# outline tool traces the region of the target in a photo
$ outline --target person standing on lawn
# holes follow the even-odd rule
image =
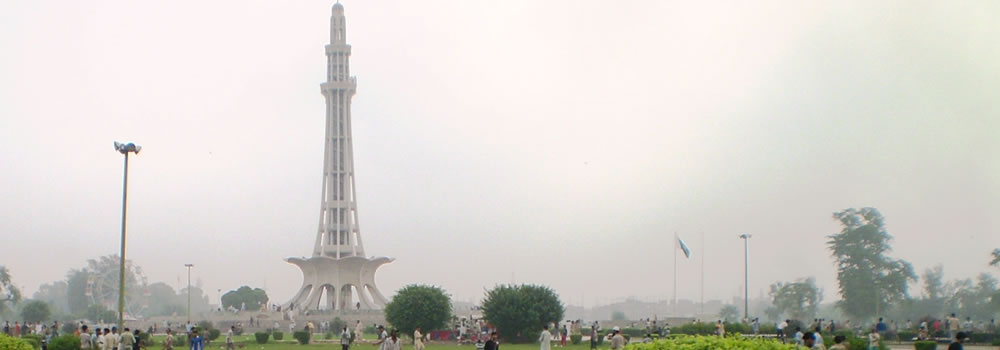
[[[547,324],[543,326],[543,330],[540,334],[538,341],[540,342],[540,350],[551,350],[551,345],[552,335],[549,331],[549,327]]]
[[[91,336],[88,332],[88,328],[85,324],[81,328],[80,337],[81,343],[80,350],[90,350],[93,344]]]
[[[163,350],[173,350],[174,337],[172,331],[169,327],[166,331],[166,335],[164,339],[163,346]]]
[[[363,324],[360,323],[360,320],[357,320],[356,323],[354,331],[354,337],[359,341],[363,339],[363,334],[364,328]]]
[[[351,335],[348,329],[349,328],[345,326],[344,328],[343,326],[342,332],[340,335],[340,343],[342,347],[342,350],[349,350],[349,348],[351,341]]]
[[[198,329],[193,329],[191,333],[190,340],[190,350],[204,350],[204,344],[203,339],[198,333]]]
[[[958,332],[953,342],[949,345],[948,350],[964,350],[963,343],[967,335],[963,332]]]
[[[490,338],[485,344],[483,350],[499,350],[498,335],[495,331],[490,334]]]
[[[596,326],[592,327],[591,326],[590,341],[590,349],[597,349],[598,340],[598,331],[596,327]]]
[[[612,331],[612,335],[610,345],[611,350],[623,350],[627,342],[623,335],[622,335],[619,327],[614,327]]]
[[[134,336],[128,328],[124,328],[120,336],[119,335],[118,348],[120,350],[132,350],[133,345],[135,344],[136,340]]]
[[[227,333],[226,338],[226,350],[235,350],[234,340],[233,338],[234,334],[235,326],[231,326]]]
[[[423,340],[424,336],[421,332],[421,328],[420,327],[416,327],[416,328],[413,335],[414,345],[414,350],[424,350],[424,345]]]

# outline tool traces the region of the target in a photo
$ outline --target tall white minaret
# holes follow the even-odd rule
[[[356,90],[356,79],[349,74],[351,46],[346,43],[346,20],[344,14],[344,7],[338,2],[332,8],[330,36],[330,44],[325,47],[327,59],[327,71],[326,82],[321,84],[321,91],[326,101],[326,116],[324,168],[319,226],[313,256],[325,256],[337,259],[352,256],[365,256],[359,228],[354,174],[351,122],[351,100]]]

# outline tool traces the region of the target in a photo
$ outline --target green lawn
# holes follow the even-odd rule
[[[320,342],[307,345],[300,345],[286,333],[283,340],[278,342],[272,339],[266,344],[257,344],[251,335],[236,336],[236,342],[243,345],[242,350],[308,350],[331,349],[341,350],[338,339],[328,340],[322,339],[322,335],[316,335]],[[475,345],[456,345],[454,341],[445,343],[426,343],[426,350],[476,350]],[[539,344],[500,344],[501,350],[539,350]],[[562,347],[557,346],[558,342],[553,344],[552,350],[589,350],[589,343],[584,343]],[[376,346],[369,343],[374,340],[367,340],[362,344],[353,344],[350,350],[377,350]],[[206,350],[213,349],[224,349],[224,335],[212,342]],[[148,350],[162,350],[162,336],[154,337],[155,345],[148,347]],[[413,350],[412,342],[404,340],[403,350]],[[184,350],[186,349],[175,345],[174,350]],[[600,349],[608,349],[606,342]]]

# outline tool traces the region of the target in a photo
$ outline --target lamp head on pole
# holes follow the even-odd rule
[[[183,266],[190,268],[191,268],[195,265],[191,264],[186,264]]]
[[[747,239],[752,238],[752,235],[750,234],[742,234],[738,237],[742,239]]]
[[[127,143],[121,143],[115,140],[114,144],[115,150],[123,154],[131,153],[138,154],[142,147],[131,142]]]

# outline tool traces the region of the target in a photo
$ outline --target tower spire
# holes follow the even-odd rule
[[[319,225],[313,255],[340,258],[350,256],[365,256],[359,228],[354,175],[351,123],[351,100],[356,90],[356,79],[350,76],[350,61],[351,47],[346,42],[346,27],[343,4],[337,3],[333,7],[331,19],[331,43],[326,46],[327,66],[326,82],[321,84],[321,91],[326,101],[326,144],[324,156],[324,171]]]

